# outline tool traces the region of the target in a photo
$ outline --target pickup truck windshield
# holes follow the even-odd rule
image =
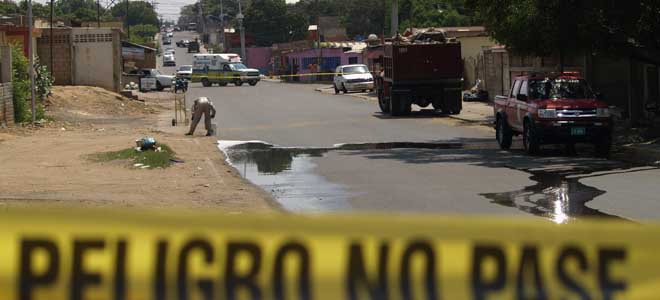
[[[230,64],[230,68],[234,71],[238,71],[243,70],[248,68],[245,65],[238,63],[234,64]]]
[[[351,67],[347,67],[343,68],[343,73],[346,74],[362,74],[367,73],[369,72],[367,68],[363,66],[349,66]]]
[[[579,79],[568,79],[558,78],[556,79],[531,80],[529,86],[529,95],[531,99],[556,99],[560,98],[565,99],[583,99],[594,98],[594,94],[590,87],[585,80]]]

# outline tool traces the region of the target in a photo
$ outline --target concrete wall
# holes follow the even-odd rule
[[[477,76],[484,79],[484,88],[489,92],[489,96],[491,100],[498,95],[508,94],[511,86],[512,78],[536,72],[557,72],[560,70],[559,61],[556,57],[527,57],[514,55],[503,49],[488,49],[483,51],[483,55],[478,59],[477,66]],[[564,71],[576,71],[584,75],[587,70],[587,62],[584,56],[576,56],[565,59]]]
[[[50,30],[44,30],[42,37],[37,40],[37,52],[41,63],[47,66],[54,77],[56,85],[69,85],[73,84],[72,71],[72,58],[71,29],[53,29],[53,54],[54,60],[52,66],[53,70],[51,70],[50,45]]]
[[[246,60],[248,64],[248,67],[253,68],[259,69],[262,74],[267,74],[271,71],[271,57],[272,49],[269,47],[254,47],[246,49],[246,56],[247,56]]]
[[[461,43],[461,51],[464,62],[464,77],[465,81],[464,83],[466,88],[471,88],[475,84],[477,79],[481,79],[484,80],[484,78],[478,78],[478,61],[484,47],[491,47],[497,45],[493,40],[486,36],[475,36],[473,37],[462,37],[458,38]]]
[[[0,125],[5,126],[11,126],[14,122],[13,92],[12,85],[11,81],[6,83],[0,83]]]
[[[108,90],[117,92],[121,90],[121,44],[118,30],[106,29],[102,28],[98,29],[92,28],[72,28],[73,58],[73,80],[75,85],[85,85],[102,87]]]
[[[121,88],[121,46],[119,30],[108,28],[69,28],[67,29],[53,29],[53,45],[52,72],[56,85],[86,85],[102,87],[109,90],[118,92]],[[37,40],[37,51],[41,63],[51,69],[51,57],[50,30],[44,30],[41,37]]]
[[[0,126],[11,126],[14,122],[14,117],[13,94],[11,78],[12,68],[11,69],[12,62],[11,49],[5,42],[3,38],[3,42],[0,45]]]

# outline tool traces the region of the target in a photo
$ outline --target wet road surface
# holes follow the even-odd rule
[[[560,148],[550,146],[538,157],[524,155],[518,140],[511,151],[498,150],[491,130],[454,125],[441,115],[418,113],[406,118],[390,118],[380,114],[376,104],[348,96],[325,95],[314,91],[315,85],[301,85],[261,82],[255,87],[203,87],[193,83],[187,95],[190,99],[201,96],[210,97],[218,111],[215,121],[219,132],[219,147],[243,176],[272,194],[285,210],[297,212],[358,211],[443,213],[450,214],[474,214],[544,218],[559,223],[566,223],[581,217],[599,217],[637,221],[658,219],[660,215],[660,170],[652,167],[634,166],[620,162],[591,157],[590,150],[581,151],[578,156],[566,157]],[[247,143],[240,141],[264,141]]]

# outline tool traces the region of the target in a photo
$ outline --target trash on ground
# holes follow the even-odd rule
[[[153,150],[157,150],[156,146],[157,144],[155,138],[151,137],[144,137],[141,139],[136,140],[136,146],[137,144],[137,148],[141,149],[139,151]],[[160,149],[160,147],[157,148]],[[158,151],[159,152],[163,150]]]

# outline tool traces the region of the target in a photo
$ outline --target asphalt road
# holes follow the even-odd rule
[[[192,84],[187,95],[189,99],[201,96],[210,97],[218,111],[215,121],[219,130],[220,147],[227,154],[231,163],[249,180],[272,193],[285,210],[303,212],[352,211],[418,212],[539,217],[562,223],[585,217],[600,217],[638,221],[659,219],[660,213],[660,187],[657,183],[660,173],[658,168],[628,165],[620,162],[593,158],[587,148],[577,156],[565,156],[559,148],[549,147],[537,158],[523,154],[518,140],[510,152],[497,149],[492,129],[462,126],[443,116],[427,112],[418,112],[409,117],[393,118],[381,115],[376,104],[348,95],[329,95],[314,91],[315,85],[261,82],[255,87],[215,86],[207,88]],[[274,146],[251,144],[239,149],[231,146],[252,140],[258,140]],[[185,62],[191,56],[177,50],[177,61]],[[350,144],[342,148],[332,148],[337,144]]]
[[[162,65],[162,56],[158,56],[157,63],[159,69],[162,73],[170,75],[174,75],[177,69],[182,65],[192,65],[193,58],[193,54],[187,53],[187,48],[181,48],[177,47],[176,42],[180,40],[193,40],[198,34],[191,32],[175,32],[172,41],[172,45],[163,45],[161,39],[161,52],[164,52],[166,48],[171,48],[175,50],[175,60],[177,65],[174,67],[170,66],[166,67]]]

